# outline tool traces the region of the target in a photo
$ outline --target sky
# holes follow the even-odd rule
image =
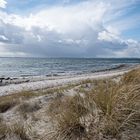
[[[135,57],[140,57],[140,0],[0,0],[0,57],[77,57],[82,57],[86,58],[97,57],[102,57],[107,58],[111,57],[118,58],[127,57],[131,58]]]

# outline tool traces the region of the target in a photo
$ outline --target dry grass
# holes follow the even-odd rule
[[[19,111],[20,115],[25,119],[27,119],[27,116],[31,114],[29,113],[31,113],[35,112],[41,108],[39,105],[40,104],[28,102],[24,102],[22,103],[18,106],[17,111]]]
[[[83,99],[79,96],[81,95],[77,95],[73,97],[70,97],[56,98],[50,103],[48,111],[50,114],[51,115],[55,116],[59,114],[60,112],[65,111],[73,112],[77,115],[81,116],[85,114],[86,114],[87,110],[88,109],[84,108],[83,103],[84,105],[84,100],[81,100]]]
[[[75,84],[69,84],[65,86],[55,87],[47,89],[35,91],[24,91],[24,90],[20,92],[11,94],[10,95],[0,96],[0,103],[3,102],[10,102],[14,100],[15,101],[23,101],[27,100],[26,101],[32,98],[41,96],[51,94],[58,93],[60,94],[64,92],[64,91],[69,89],[75,86]]]
[[[0,115],[0,123],[3,121],[3,117],[4,116]]]
[[[67,140],[67,139],[76,140],[74,139],[85,137],[85,129],[84,122],[81,121],[83,117],[84,116],[88,113],[88,109],[86,109],[83,105],[84,103],[82,99],[78,94],[77,96],[73,97],[65,97],[62,99],[57,99],[51,103],[49,107],[48,112],[51,118],[53,117],[56,125],[55,126],[55,130],[53,134],[51,132],[51,136],[50,135],[46,134],[49,136],[50,136],[48,139],[54,139]],[[47,138],[45,136],[44,140]]]
[[[139,84],[140,78],[140,69],[134,70],[124,75],[120,81],[121,82],[117,82],[108,79],[95,81],[94,87],[90,92],[86,92],[85,97],[75,96],[65,100],[65,98],[56,100],[50,104],[49,114],[50,112],[54,118],[55,115],[56,126],[55,135],[51,133],[51,139],[66,140],[78,140],[76,139],[83,140],[81,139],[91,140],[96,139],[94,140],[102,139],[102,140],[115,138],[119,140],[123,139],[123,135],[126,132],[131,132],[135,133],[135,132],[140,124],[140,82]],[[131,138],[135,139],[139,139],[140,135],[138,133],[137,136],[131,134]],[[126,135],[126,139],[129,139],[129,135]]]
[[[7,127],[5,123],[1,121],[0,124],[0,139],[2,140],[5,136],[7,132]]]
[[[30,140],[30,138],[27,133],[29,130],[28,131],[26,126],[26,129],[22,124],[18,123],[14,124],[10,126],[9,126],[5,123],[1,122],[3,123],[0,123],[0,140]]]
[[[42,92],[44,91],[36,91],[38,92],[32,91],[22,91],[18,93],[10,94],[12,95],[1,96],[0,99],[0,113],[4,113],[9,110],[13,107],[17,105],[21,102],[23,102],[35,97],[37,97],[48,94],[52,93],[50,94],[57,92],[57,93],[63,90],[63,88],[53,88],[55,89],[50,89],[46,91]]]
[[[20,104],[18,108],[19,111],[22,112],[27,113],[31,113],[36,111],[40,109],[40,106],[36,103],[35,103],[24,102]]]
[[[87,99],[87,102],[91,102],[91,104],[95,104],[98,111],[96,115],[96,117],[98,117],[98,119],[93,115],[93,119],[97,119],[96,124],[94,120],[93,121],[91,126],[95,125],[93,126],[95,127],[90,127],[91,130],[94,131],[93,129],[97,129],[98,131],[96,135],[97,135],[99,139],[99,132],[102,133],[103,138],[104,137],[113,137],[117,138],[120,134],[123,131],[127,131],[135,128],[140,125],[140,84],[136,86],[134,82],[131,86],[126,84],[119,83],[117,84],[111,81],[104,81],[106,82],[97,83],[100,84],[96,86],[92,92],[87,95],[90,100],[88,101]],[[127,75],[129,78],[129,73]]]
[[[21,102],[21,101],[29,99],[33,97],[35,97],[39,95],[37,94],[36,94],[33,92],[22,91],[22,92],[9,95],[3,96],[0,97],[0,113],[3,113],[7,111]]]
[[[40,96],[40,93],[37,93],[29,91],[22,91],[22,92],[9,95],[3,96],[0,97],[0,113],[4,113],[20,103],[21,102],[25,100],[27,100],[34,97]]]
[[[14,138],[15,137],[21,140],[30,140],[30,138],[27,133],[29,130],[26,126],[26,128],[21,124],[16,124],[18,123],[15,124],[10,127],[9,134],[10,138],[13,137]]]
[[[13,107],[17,104],[18,104],[18,102],[14,100],[4,100],[0,102],[0,113],[4,113]]]
[[[140,69],[135,69],[125,74],[122,79],[122,83],[125,84],[139,84],[140,82]]]

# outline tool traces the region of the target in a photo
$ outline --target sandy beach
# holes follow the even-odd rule
[[[29,78],[21,79],[16,79],[10,84],[2,86],[0,86],[0,96],[8,95],[11,94],[16,93],[22,91],[33,91],[43,89],[54,87],[60,86],[68,84],[77,83],[83,80],[91,79],[95,79],[108,78],[110,77],[122,75],[127,72],[135,68],[139,67],[138,65],[136,66],[130,66],[119,68],[114,70],[110,70],[98,72],[93,73],[89,74],[85,74],[74,76],[59,76],[45,77],[41,76]]]
[[[139,119],[140,113],[139,108],[140,104],[140,90],[139,86],[140,80],[140,68],[139,64],[134,66],[125,67],[118,69],[112,70],[108,70],[87,74],[78,75],[74,76],[63,76],[43,77],[41,76],[29,78],[28,77],[26,82],[18,83],[21,79],[16,79],[18,80],[16,84],[14,83],[15,81],[11,84],[0,86],[0,139],[4,137],[7,138],[4,140],[24,140],[26,136],[28,140],[36,140],[40,139],[45,140],[53,140],[56,138],[60,140],[65,136],[70,140],[69,135],[70,133],[75,140],[82,137],[87,139],[87,135],[89,140],[97,139],[108,140],[129,140],[134,138],[139,139],[139,125]],[[126,120],[129,125],[129,128],[126,124]],[[103,133],[107,131],[106,130],[112,133]],[[98,128],[100,133],[97,132]],[[125,110],[131,110],[126,112]],[[132,125],[135,124],[135,127]],[[23,137],[22,139],[19,137]]]

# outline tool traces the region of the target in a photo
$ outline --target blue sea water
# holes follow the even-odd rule
[[[107,59],[99,58],[0,58],[0,77],[16,77],[31,76],[50,75],[70,75],[87,73],[91,73],[97,71],[114,68],[122,64],[131,65],[140,64],[140,59],[126,59],[122,58],[117,59],[111,58]]]

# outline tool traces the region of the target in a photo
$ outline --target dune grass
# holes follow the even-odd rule
[[[118,83],[110,79],[100,80],[96,81],[91,91],[87,93],[82,97],[77,95],[71,98],[67,99],[56,100],[50,104],[49,114],[50,112],[54,115],[56,115],[55,120],[57,125],[56,126],[55,135],[51,134],[55,140],[56,137],[61,140],[67,139],[70,140],[75,139],[73,140],[81,139],[87,140],[100,139],[112,139],[114,138],[119,140],[122,139],[122,133],[129,131],[135,132],[140,124],[140,82],[139,84],[140,78],[140,69],[139,69],[126,73]],[[140,136],[134,136],[136,137],[130,136],[134,139],[138,139]],[[57,113],[52,111],[57,110]],[[129,139],[129,136],[126,137]]]
[[[25,119],[29,118],[26,116],[31,115],[31,113],[38,111],[40,109],[41,109],[40,105],[36,103],[32,102],[22,102],[22,104],[21,102],[17,108],[17,111],[21,114],[19,115]]]
[[[10,126],[3,122],[1,122],[0,125],[0,140],[31,140],[27,133],[29,130],[26,126],[26,128],[22,125],[24,124],[18,123],[14,123],[16,124],[10,125]]]
[[[14,100],[6,100],[8,101],[4,100],[1,102],[0,103],[0,113],[4,113],[9,110],[17,104],[18,102]]]
[[[123,76],[122,81],[123,84],[128,84],[126,85],[130,84],[134,85],[135,84],[139,84],[140,82],[140,69],[135,69],[127,73]]]
[[[73,97],[66,97],[57,99],[51,102],[50,106],[49,104],[48,112],[51,118],[53,118],[53,121],[55,121],[55,130],[52,134],[50,137],[50,135],[46,134],[48,140],[49,139],[56,139],[65,140],[69,139],[73,140],[79,138],[80,138],[85,135],[85,131],[84,120],[82,123],[81,120],[88,112],[88,109],[87,109],[83,106],[84,102],[83,102],[84,100],[78,95],[77,95]],[[45,137],[44,136],[44,140],[46,139],[46,137]]]
[[[27,100],[34,97],[38,96],[40,95],[33,93],[35,92],[27,91],[22,91],[22,92],[9,95],[3,96],[0,97],[0,113],[4,113],[20,103],[22,101]]]
[[[17,105],[32,98],[33,98],[45,95],[54,94],[56,93],[57,97],[59,96],[63,96],[63,94],[62,93],[67,90],[72,88],[78,84],[68,84],[68,85],[57,87],[56,87],[45,89],[42,91],[43,90],[33,91],[24,91],[24,90],[20,92],[11,94],[10,95],[0,96],[0,113],[4,113],[12,108]]]
[[[0,99],[0,113],[4,113],[12,108],[17,105],[21,103],[19,102],[23,102],[28,100],[32,98],[41,96],[55,93],[60,93],[58,92],[63,93],[61,92],[69,87],[61,87],[59,88],[51,88],[44,91],[24,91],[24,90],[20,92],[11,94],[12,95],[1,96]]]

